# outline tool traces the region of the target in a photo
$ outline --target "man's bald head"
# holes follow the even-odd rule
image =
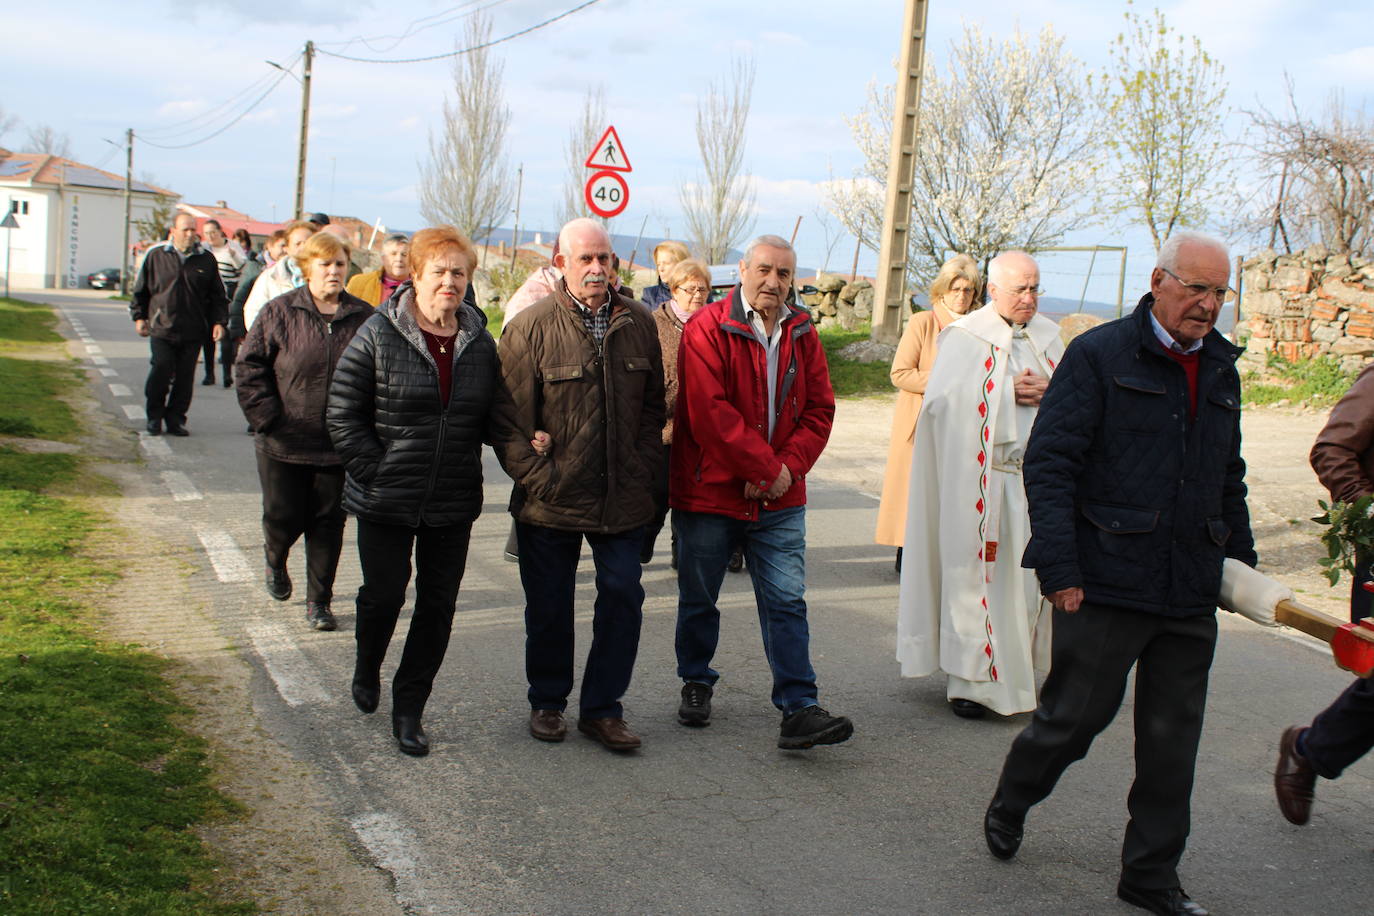
[[[990,302],[1002,318],[1017,324],[1027,324],[1034,316],[1038,308],[1040,274],[1037,262],[1025,252],[1013,250],[1001,253],[992,259],[988,267],[988,293]]]

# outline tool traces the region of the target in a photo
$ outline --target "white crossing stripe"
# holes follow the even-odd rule
[[[108,385],[111,395],[118,397],[127,397],[132,396],[132,391],[127,385],[115,383],[111,383]]]
[[[102,377],[117,377],[117,371],[106,366],[98,367]]]
[[[88,354],[100,354],[102,351],[100,346],[91,344],[87,344],[85,348]]]
[[[163,460],[173,458],[173,453],[167,442],[160,437],[153,437],[144,432],[140,432],[139,441],[140,446],[147,457]]]
[[[125,404],[121,406],[128,419],[133,420],[146,420],[145,408],[141,405],[135,405]]]
[[[225,583],[236,583],[249,582],[253,577],[247,558],[228,532],[222,529],[198,528],[197,535],[205,549],[219,580]]]
[[[247,626],[247,634],[256,653],[260,656],[282,699],[291,706],[299,706],[308,703],[327,703],[330,699],[319,680],[318,668],[299,648],[284,624],[277,622],[254,622]],[[300,627],[304,628],[303,613]]]
[[[180,471],[171,470],[160,473],[163,481],[171,493],[174,500],[178,502],[195,501],[203,498],[201,493],[187,475]]]
[[[395,899],[408,911],[425,911],[426,890],[421,884],[420,868],[413,854],[419,846],[418,838],[393,815],[380,812],[370,812],[350,818],[350,824],[359,839],[372,855],[377,865],[392,874],[395,887]]]
[[[109,363],[108,359],[102,356],[93,356],[89,358],[93,365],[100,366],[108,366]]]

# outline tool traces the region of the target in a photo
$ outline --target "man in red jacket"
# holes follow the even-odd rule
[[[676,640],[679,675],[685,681],[678,716],[684,726],[705,726],[709,721],[713,688],[720,674],[710,667],[719,637],[718,594],[734,544],[742,543],[755,590],[765,650],[774,677],[772,701],[783,714],[779,747],[795,750],[842,742],[853,733],[851,721],[820,708],[809,651],[805,580],[805,476],[824,449],[834,420],[834,398],[824,352],[807,310],[785,304],[795,269],[795,254],[788,241],[767,234],[750,243],[740,264],[740,284],[726,298],[701,308],[685,326],[679,356],[679,387],[671,462],[670,497],[679,552],[679,603]]]

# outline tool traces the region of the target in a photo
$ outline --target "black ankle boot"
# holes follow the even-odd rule
[[[417,715],[393,715],[393,733],[402,752],[412,756],[423,756],[429,753],[429,743],[426,735],[421,725],[421,717]]]

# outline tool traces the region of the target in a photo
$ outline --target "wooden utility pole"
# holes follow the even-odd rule
[[[123,235],[120,275],[120,286],[121,294],[127,296],[131,287],[129,273],[130,259],[129,255],[130,247],[131,200],[133,161],[133,131],[131,127],[126,132],[126,172],[124,190],[124,212]]]
[[[875,298],[875,316],[872,339],[896,345],[900,336],[906,306],[906,280],[918,120],[928,5],[926,0],[906,0],[892,126],[892,137]]]
[[[516,260],[519,243],[520,225],[520,213],[523,184],[523,162],[517,168],[517,189],[514,213],[515,218],[514,223],[510,269],[513,273],[516,266]]]
[[[306,174],[311,78],[314,52],[313,41],[307,41],[304,48],[303,65],[301,122],[300,129],[297,176],[295,197],[294,218],[298,220],[304,218],[304,198]]]

